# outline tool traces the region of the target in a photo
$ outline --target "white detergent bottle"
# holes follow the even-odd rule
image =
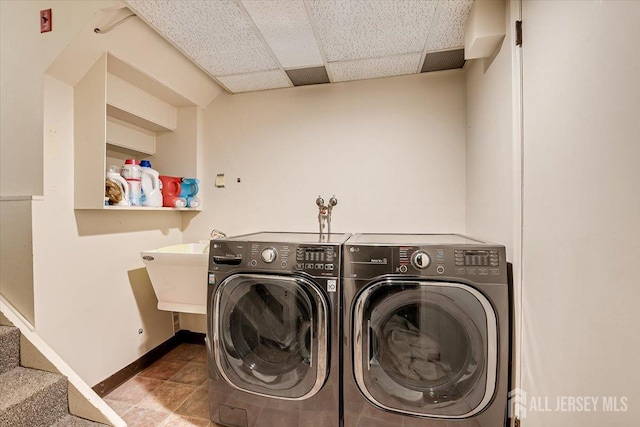
[[[120,188],[122,192],[123,198],[117,205],[120,206],[129,206],[129,187],[126,181],[120,174],[118,166],[112,165],[107,168],[106,177],[116,183]]]
[[[120,172],[122,176],[127,182],[129,190],[129,206],[141,206],[141,169],[136,159],[127,159]]]
[[[147,160],[141,160],[140,165],[142,174],[141,178],[142,194],[143,194],[142,201],[142,206],[153,207],[163,207],[163,200],[161,190],[161,184],[159,178],[159,172],[151,168],[151,163]]]

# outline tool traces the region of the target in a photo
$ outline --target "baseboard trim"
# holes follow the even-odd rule
[[[205,333],[194,332],[186,330],[180,330],[175,334],[180,338],[180,343],[184,343],[197,344],[205,345],[205,341],[206,335]]]
[[[92,389],[102,398],[125,382],[151,365],[182,343],[197,344],[205,345],[205,334],[193,332],[185,330],[179,330],[176,334],[133,362],[104,380],[93,386]]]

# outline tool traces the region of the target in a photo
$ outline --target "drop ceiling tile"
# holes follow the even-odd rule
[[[229,89],[233,93],[252,91],[280,88],[293,86],[292,85],[285,72],[281,70],[273,70],[269,71],[245,74],[233,75],[218,77],[218,80]]]
[[[278,66],[260,37],[256,33],[255,27],[247,15],[235,1],[229,0],[204,1],[200,0],[183,1],[166,0],[124,0],[132,9],[184,53],[211,74],[215,76],[276,69]]]
[[[421,57],[421,53],[412,54],[381,58],[377,58],[343,62],[329,63],[327,67],[332,77],[332,81],[336,82],[402,75],[416,73]]]
[[[313,20],[315,21],[318,36],[328,62],[380,57],[417,52],[422,52],[429,32],[429,27],[436,10],[437,0],[404,0],[384,1],[368,0],[364,1],[342,0],[308,0]]]
[[[448,50],[446,49],[460,48],[464,46],[464,28],[473,0],[449,0],[440,2],[427,42],[426,51]]]
[[[275,0],[271,1],[259,0],[242,0],[243,5],[273,51],[283,68],[296,68],[322,65],[323,61],[302,0]]]

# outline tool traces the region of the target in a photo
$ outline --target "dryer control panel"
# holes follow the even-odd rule
[[[465,278],[472,281],[489,283],[504,279],[506,275],[506,256],[504,247],[496,246],[472,247],[408,245],[404,246],[346,245],[344,255],[345,277],[365,279],[370,279],[378,276],[390,274],[410,275],[424,277],[454,277]]]

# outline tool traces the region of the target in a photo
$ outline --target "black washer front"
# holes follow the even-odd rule
[[[217,333],[216,346],[216,361],[224,378],[239,390],[288,399],[299,399],[318,391],[325,379],[328,342],[327,326],[328,306],[325,298],[316,284],[306,278],[268,274],[235,274],[224,280],[218,288],[214,298],[215,311],[218,315],[216,326]]]

